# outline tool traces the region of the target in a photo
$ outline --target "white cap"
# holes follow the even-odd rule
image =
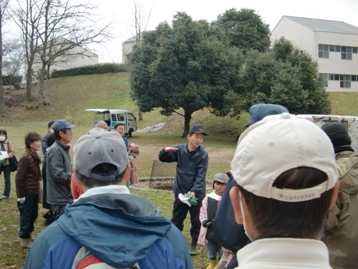
[[[231,163],[231,168],[235,182],[246,190],[258,196],[288,202],[299,202],[311,200],[320,197],[321,194],[334,187],[338,179],[334,151],[329,137],[317,126],[313,123],[307,120],[287,113],[283,113],[279,115],[268,116],[250,127],[246,131],[241,134],[234,157]],[[280,189],[272,186],[274,182],[283,172],[298,167],[309,167],[317,169],[327,174],[328,180],[319,185],[314,187],[303,189]]]

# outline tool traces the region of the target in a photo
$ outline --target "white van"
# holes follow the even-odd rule
[[[137,123],[136,118],[133,114],[133,113],[127,110],[117,109],[87,109],[84,111],[89,112],[95,112],[94,124],[95,126],[97,122],[102,120],[106,122],[110,129],[113,129],[116,124],[119,123],[123,123],[125,126],[125,134],[131,137],[133,132],[137,131]]]
[[[345,125],[347,129],[352,141],[351,145],[355,152],[358,153],[358,116],[354,116],[334,115],[329,115],[307,114],[300,114],[296,116],[298,116],[306,118],[314,123],[320,127],[327,123],[332,122],[340,122]]]

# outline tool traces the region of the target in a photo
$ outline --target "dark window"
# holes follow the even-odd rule
[[[343,47],[342,45],[341,50],[341,59],[348,60],[352,60],[352,47]]]
[[[358,53],[358,48],[357,47],[353,47],[353,53]]]
[[[351,76],[349,75],[341,75],[340,78],[341,78],[340,81],[340,87],[343,88],[351,88]]]
[[[351,78],[352,81],[357,81],[357,76],[356,75],[352,75]]]
[[[339,46],[335,46],[335,52],[340,52],[341,51],[341,47]]]
[[[336,81],[340,80],[339,77],[339,75],[334,75],[334,80],[338,80]]]
[[[319,44],[318,47],[318,54],[319,58],[329,58],[329,47],[330,47],[329,45],[325,45]]]

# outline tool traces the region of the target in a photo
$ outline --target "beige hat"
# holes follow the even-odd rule
[[[321,194],[335,186],[338,176],[333,148],[330,140],[326,134],[317,126],[313,123],[305,119],[287,113],[283,113],[278,115],[269,116],[253,125],[241,134],[234,157],[231,163],[231,168],[235,182],[246,190],[260,197],[270,198],[286,202],[298,202],[311,200],[320,197]],[[286,171],[298,167],[309,167],[317,169],[327,174],[328,180],[317,186],[304,189],[280,189],[272,186],[276,178]]]

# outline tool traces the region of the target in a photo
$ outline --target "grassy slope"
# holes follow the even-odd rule
[[[137,110],[129,95],[127,80],[127,73],[117,73],[115,74],[107,74],[69,77],[54,79],[45,82],[45,101],[49,104],[41,108],[34,108],[38,105],[36,100],[30,103],[26,101],[17,106],[7,107],[7,113],[0,115],[0,124],[6,125],[42,122],[47,122],[54,119],[61,118],[68,118],[72,123],[83,126],[91,126],[93,118],[93,113],[83,111],[87,108],[120,108],[130,110],[137,114]],[[203,123],[211,134],[232,136],[241,132],[248,120],[248,113],[243,113],[239,119],[226,117],[216,117],[209,113],[207,109],[193,113],[192,123]],[[139,123],[139,128],[143,128],[163,121],[167,122],[167,126],[163,129],[164,133],[180,134],[182,132],[183,118],[175,113],[171,117],[167,118],[159,113],[159,109],[156,109],[149,113],[144,113],[144,120]],[[329,95],[332,102],[332,109],[331,114],[348,115],[358,115],[358,107],[356,104],[358,97],[358,93],[334,93],[330,92]],[[17,101],[24,99],[25,94],[25,90],[19,91],[14,90],[5,94],[7,99],[12,99],[14,104],[19,102]],[[33,94],[35,100],[38,96],[38,85],[34,87]]]

